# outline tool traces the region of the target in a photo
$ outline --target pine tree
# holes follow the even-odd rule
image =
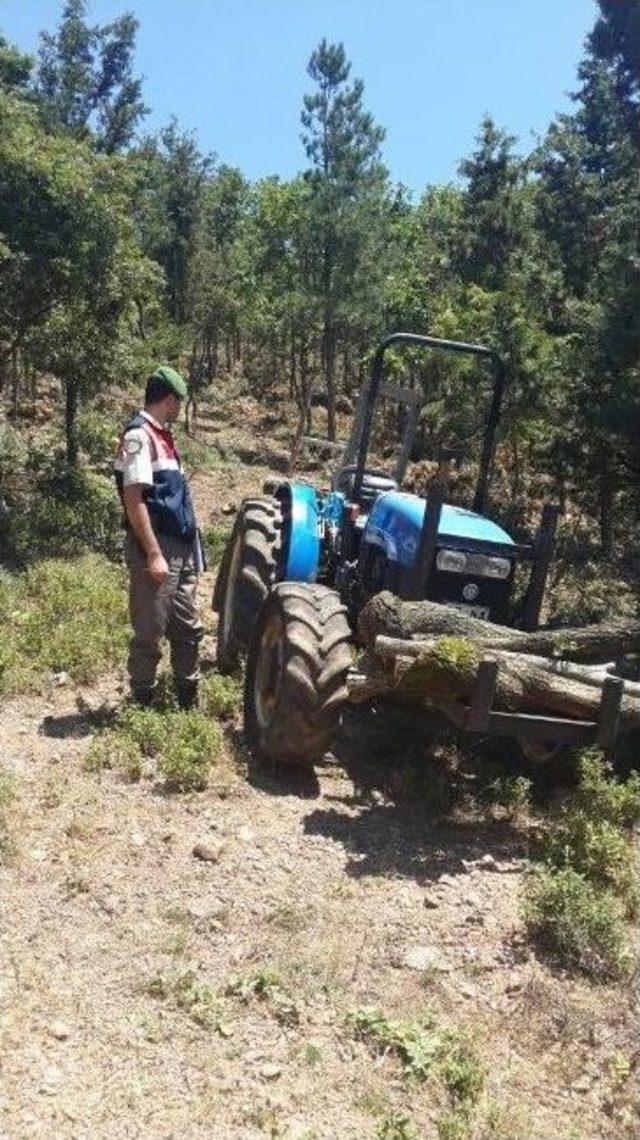
[[[311,190],[314,221],[318,236],[318,274],[314,289],[321,307],[322,335],[321,353],[324,383],[326,388],[329,437],[335,440],[336,358],[340,333],[346,322],[350,304],[354,299],[361,268],[370,250],[370,240],[374,231],[372,224],[385,187],[386,172],[381,162],[380,148],[385,133],[363,106],[364,85],[359,78],[348,84],[351,68],[342,44],[330,44],[324,39],[309,59],[308,74],[317,86],[315,93],[305,95],[302,116],[304,148],[312,167],[305,173]],[[372,272],[375,259],[371,258]]]
[[[86,0],[66,0],[59,29],[54,33],[42,32],[35,88],[45,122],[50,130],[66,130],[77,138],[92,138],[95,148],[110,154],[123,150],[129,145],[140,121],[146,113],[141,94],[141,80],[133,76],[133,57],[138,23],[131,14],[125,14],[104,27],[90,26],[86,21]]]

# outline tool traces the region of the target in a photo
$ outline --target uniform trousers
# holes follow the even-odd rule
[[[128,669],[132,690],[143,690],[153,688],[157,666],[161,657],[161,641],[165,637],[169,640],[171,663],[175,680],[178,685],[190,686],[198,682],[199,676],[199,644],[203,634],[203,627],[198,616],[196,604],[197,575],[192,545],[172,536],[156,535],[161,550],[168,564],[169,574],[161,584],[155,583],[148,570],[146,556],[132,532],[128,529],[125,544],[125,559],[129,572],[129,607],[133,634],[130,644]]]

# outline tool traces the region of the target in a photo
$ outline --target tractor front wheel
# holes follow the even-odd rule
[[[281,572],[283,537],[283,519],[281,503],[274,498],[265,496],[246,500],[242,503],[222,559],[213,597],[213,607],[219,614],[217,638],[216,662],[220,672],[231,672],[237,667],[250,642],[257,618],[265,598]]]
[[[352,662],[352,637],[344,606],[336,592],[323,586],[286,582],[276,586],[265,603],[250,647],[245,678],[244,716],[246,738],[257,759],[298,766],[307,766],[320,759],[332,743],[347,696],[346,677]]]

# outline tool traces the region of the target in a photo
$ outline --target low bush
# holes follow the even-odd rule
[[[542,866],[533,870],[528,887],[524,910],[524,916],[530,935],[544,947],[557,954],[566,965],[573,966],[595,976],[615,976],[625,972],[630,962],[621,904],[611,892],[595,888],[585,876],[571,867],[560,869]]]
[[[73,471],[49,469],[26,482],[20,494],[9,497],[3,545],[5,557],[21,567],[44,558],[73,558],[89,551],[96,551],[110,558],[118,558],[122,547],[121,511],[113,482],[110,478],[82,468]]]
[[[538,845],[537,856],[541,864],[530,877],[525,893],[524,916],[531,937],[558,956],[563,963],[597,976],[620,974],[628,968],[630,961],[624,919],[636,914],[639,900],[636,878],[636,858],[631,829],[640,816],[640,777],[635,773],[624,783],[614,779],[598,750],[589,749],[579,759],[579,784],[570,802],[562,806],[551,820]]]
[[[54,673],[66,673],[75,683],[89,683],[122,660],[128,638],[127,604],[122,571],[97,554],[68,561],[50,560],[41,561],[24,573],[0,577],[0,617],[3,622],[3,638],[0,644],[0,692],[6,693],[36,690]]]
[[[210,769],[220,754],[222,738],[219,726],[200,711],[163,711],[132,706],[123,710],[115,727],[107,730],[93,741],[85,757],[85,768],[93,772],[112,767],[122,772],[128,779],[135,780],[143,776],[146,760],[151,771],[161,775],[167,790],[183,792],[203,789],[207,786]]]
[[[234,717],[241,707],[242,699],[242,683],[235,677],[212,674],[203,679],[200,686],[200,702],[202,711],[209,716],[225,720]]]
[[[636,912],[638,900],[637,894],[634,850],[632,845],[622,831],[606,819],[592,820],[582,809],[568,810],[562,820],[542,840],[541,850],[545,863],[557,869],[569,867],[583,875],[595,887],[601,887],[612,890],[621,900],[626,913],[630,916]]]

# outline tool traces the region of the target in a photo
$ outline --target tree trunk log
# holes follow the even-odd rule
[[[527,633],[475,619],[452,607],[426,601],[404,602],[385,590],[371,599],[361,612],[358,624],[359,639],[363,645],[374,648],[379,635],[409,641],[433,637],[451,636],[471,639],[473,643],[487,649],[496,648],[522,654],[562,658],[565,662],[600,663],[617,659],[629,653],[640,652],[640,623],[623,619],[576,629],[542,630]]]

